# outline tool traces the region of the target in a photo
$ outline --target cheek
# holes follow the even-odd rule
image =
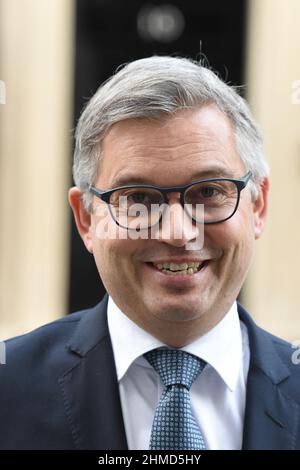
[[[230,219],[218,225],[208,227],[205,232],[205,242],[208,247],[217,247],[223,255],[223,257],[237,262],[237,258],[243,259],[244,263],[251,258],[254,244],[254,234],[253,219],[249,211],[242,211]]]
[[[116,270],[118,257],[118,245],[117,240],[98,240],[98,239],[94,241],[93,247],[93,251],[98,270],[101,276],[108,272],[113,272]]]
[[[246,211],[243,216],[232,220],[232,222],[224,234],[224,248],[229,255],[229,259],[231,263],[230,269],[242,278],[243,278],[248,269],[252,259],[254,248],[254,231],[252,218],[250,213]]]
[[[132,278],[136,275],[134,261],[134,242],[130,240],[117,240],[103,239],[105,240],[94,239],[94,247],[93,251],[96,264],[100,275],[104,284],[115,284],[115,286],[120,286],[120,284],[124,284],[124,279],[129,283]]]
[[[108,234],[99,228],[99,224],[95,219],[92,230],[93,250],[93,254],[98,271],[104,286],[107,291],[115,300],[120,298],[120,305],[123,297],[128,299],[134,290],[141,287],[140,284],[141,277],[139,271],[139,264],[135,261],[137,256],[136,253],[143,249],[145,242],[141,240],[119,239],[116,234],[112,231],[113,237]]]

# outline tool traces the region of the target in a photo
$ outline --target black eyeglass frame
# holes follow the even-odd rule
[[[115,192],[124,189],[131,189],[140,188],[153,189],[158,191],[162,194],[164,203],[169,204],[167,194],[175,192],[180,194],[180,203],[184,209],[184,198],[186,191],[190,188],[200,183],[223,181],[228,181],[234,183],[237,188],[237,198],[236,205],[231,215],[219,221],[203,222],[206,225],[221,223],[231,218],[237,210],[239,205],[241,191],[246,187],[252,175],[250,170],[246,175],[239,179],[231,178],[225,178],[221,177],[217,178],[210,178],[197,181],[184,186],[164,187],[160,187],[144,184],[135,184],[122,186],[107,190],[102,190],[91,185],[89,187],[89,191],[106,203],[109,207],[110,214],[117,225],[128,230],[128,227],[121,225],[115,218],[111,210],[110,203],[110,197]],[[162,219],[164,211],[162,211],[159,220],[155,223],[159,223]],[[188,214],[193,221],[195,219],[189,214]],[[147,227],[151,229],[151,226]]]

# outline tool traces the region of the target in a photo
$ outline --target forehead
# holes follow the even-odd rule
[[[231,171],[233,176],[244,168],[237,153],[233,126],[229,118],[213,105],[208,105],[197,109],[181,110],[172,115],[159,120],[133,119],[122,121],[112,126],[103,140],[101,149],[102,159],[99,175],[99,183],[103,184],[107,183],[106,187],[137,182],[141,182],[157,184],[168,184],[172,180],[171,184],[175,184],[174,177],[177,185],[193,179],[193,175],[202,171],[206,174],[218,172],[222,175],[222,168],[226,177]]]

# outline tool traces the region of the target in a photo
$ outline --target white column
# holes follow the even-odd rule
[[[271,167],[271,187],[269,216],[266,230],[261,240],[257,244],[257,253],[243,293],[243,301],[260,325],[289,340],[300,340],[300,277],[299,273],[300,259],[300,27],[300,0],[250,0],[247,73],[248,97],[254,114],[261,126],[265,140],[266,155]]]
[[[67,195],[67,190],[69,183],[70,151],[72,120],[72,109],[74,6],[73,0],[0,0],[0,80],[5,84],[6,96],[5,104],[0,104],[0,287],[0,339],[22,333],[65,314],[67,294],[68,242],[69,225]]]

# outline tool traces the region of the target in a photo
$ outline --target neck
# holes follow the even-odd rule
[[[224,317],[226,313],[226,310],[222,315],[215,317],[208,314],[202,317],[192,321],[182,321],[174,322],[162,321],[160,325],[146,324],[140,324],[139,326],[163,343],[173,348],[181,348],[191,343],[213,329]]]

